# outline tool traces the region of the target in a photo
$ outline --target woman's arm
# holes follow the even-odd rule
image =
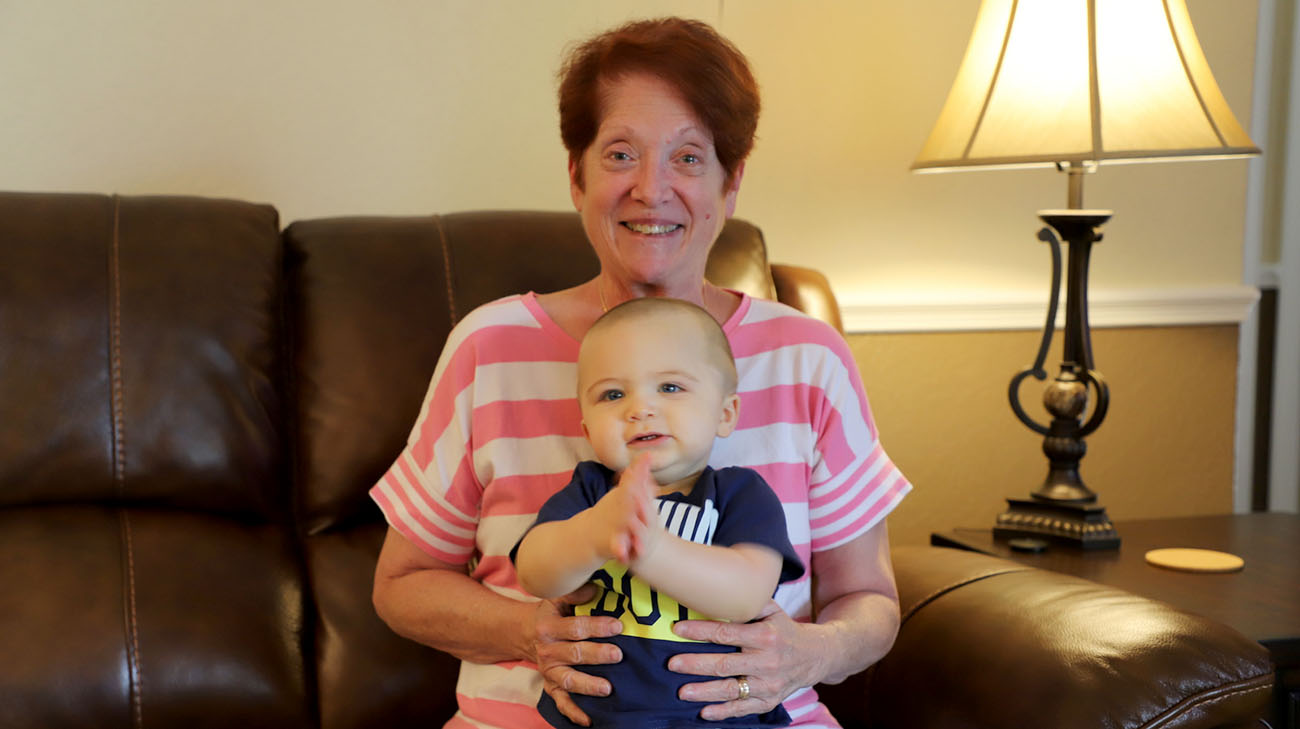
[[[461,566],[441,561],[427,554],[394,529],[389,528],[377,563],[372,600],[378,614],[398,635],[449,653],[463,660],[479,663],[532,659],[535,641],[532,616],[537,606],[497,595],[469,577]]]
[[[813,605],[815,620],[813,627],[824,631],[830,644],[823,655],[825,660],[814,683],[839,683],[879,661],[891,648],[898,632],[900,620],[898,596],[889,554],[887,527],[883,521],[849,544],[813,556],[814,572]]]
[[[679,694],[685,700],[722,703],[704,707],[701,714],[708,721],[770,710],[796,690],[822,682],[837,683],[881,659],[892,645],[900,625],[897,593],[889,560],[887,529],[883,521],[848,544],[813,555],[814,594],[814,623],[797,623],[770,601],[757,623],[733,624],[704,621],[681,621],[674,626],[674,632],[683,637],[741,647],[741,653],[719,654],[681,654],[669,660],[669,669],[682,673],[726,678],[684,685]],[[747,677],[751,697],[740,701],[737,676]]]
[[[609,681],[575,670],[571,666],[614,663],[621,660],[621,650],[609,643],[589,642],[589,638],[613,636],[621,632],[621,623],[613,618],[564,616],[559,604],[584,599],[579,593],[560,601],[523,602],[500,596],[470,578],[460,566],[437,560],[419,549],[396,530],[389,529],[378,562],[372,598],[379,616],[398,634],[477,664],[517,660],[535,661],[561,711],[582,725],[585,717],[568,696],[569,692],[603,697],[611,692]]]

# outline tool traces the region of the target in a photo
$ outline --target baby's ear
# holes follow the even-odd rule
[[[732,394],[723,399],[721,416],[716,433],[718,437],[727,437],[733,432],[737,425],[740,405],[740,399],[738,394]]]

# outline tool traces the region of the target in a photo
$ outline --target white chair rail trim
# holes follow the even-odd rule
[[[891,299],[871,296],[843,297],[840,305],[845,331],[852,333],[900,333],[1023,330],[1042,330],[1047,310],[1046,297],[1017,292],[988,291],[955,295],[936,291],[929,297],[915,293]],[[1243,285],[1226,285],[1191,289],[1097,290],[1090,292],[1089,320],[1092,328],[1153,327],[1217,324],[1240,324],[1246,320],[1261,295],[1256,287]],[[1062,294],[1056,326],[1062,328],[1065,302]]]

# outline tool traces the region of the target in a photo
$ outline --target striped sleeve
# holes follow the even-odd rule
[[[478,369],[493,360],[491,341],[514,338],[512,330],[534,328],[529,317],[518,315],[522,308],[516,296],[478,308],[454,327],[443,350],[406,446],[384,476],[369,491],[390,525],[428,554],[447,563],[466,564],[473,556],[484,488],[474,467],[471,416],[477,406],[475,380]]]
[[[841,335],[829,326],[780,304],[756,301],[732,342],[738,345],[737,357],[748,356],[759,360],[751,370],[756,379],[753,391],[746,393],[745,408],[755,401],[771,423],[781,425],[802,447],[808,482],[808,514],[810,550],[825,551],[853,540],[881,521],[912,488],[883,449],[856,363]]]

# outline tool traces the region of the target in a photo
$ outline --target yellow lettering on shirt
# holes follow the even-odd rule
[[[598,594],[593,600],[575,607],[575,615],[605,616],[618,618],[624,625],[623,635],[678,642],[699,642],[675,635],[672,631],[673,624],[681,619],[703,620],[714,619],[679,604],[674,599],[651,588],[642,580],[629,572],[626,566],[612,559],[594,574],[593,581],[598,586]]]

